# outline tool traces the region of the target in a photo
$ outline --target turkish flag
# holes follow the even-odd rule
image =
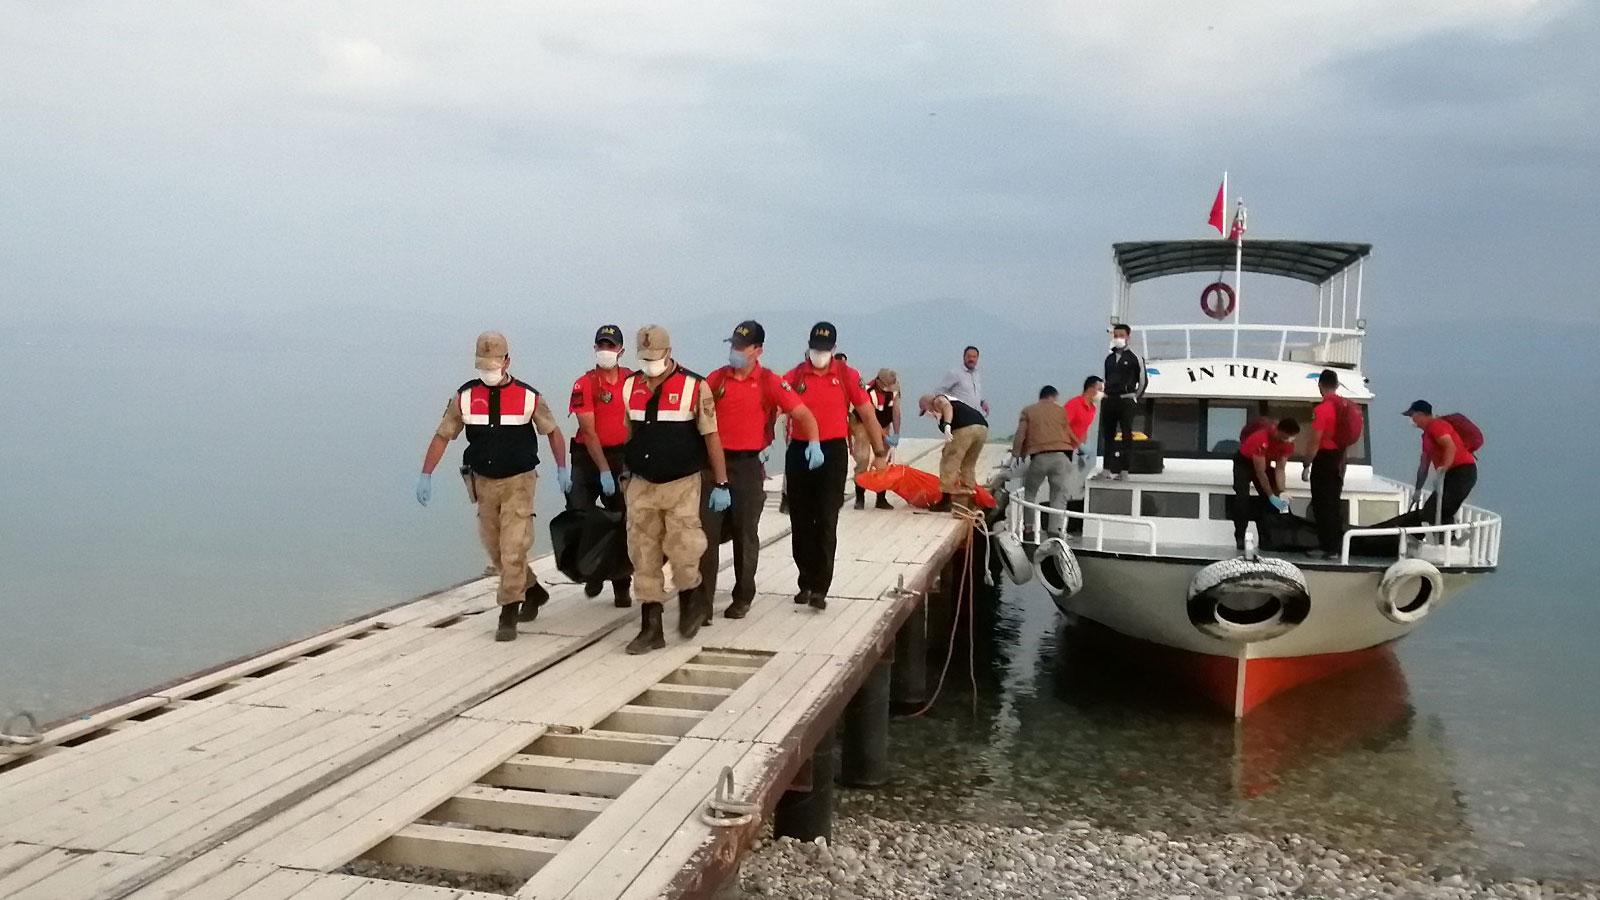
[[[1225,184],[1220,184],[1210,212],[1208,223],[1221,234],[1225,234],[1224,221],[1224,213],[1225,201],[1224,190]]]

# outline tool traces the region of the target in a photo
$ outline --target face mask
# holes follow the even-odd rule
[[[731,349],[729,355],[729,364],[733,369],[742,370],[749,366],[751,362],[750,352],[736,349]]]
[[[665,359],[657,360],[641,361],[641,369],[647,377],[657,377],[664,373],[667,369],[668,364]]]
[[[502,370],[497,369],[493,370],[478,370],[478,374],[481,381],[487,385],[494,386],[501,384],[505,379],[505,375]]]
[[[816,368],[825,368],[831,363],[834,354],[830,351],[816,350],[810,350],[807,354],[808,361]]]
[[[1127,343],[1125,339],[1121,338],[1113,338],[1112,345],[1113,349],[1124,349]]]
[[[619,351],[599,350],[595,352],[595,358],[597,366],[603,369],[613,369],[618,365],[619,355]]]

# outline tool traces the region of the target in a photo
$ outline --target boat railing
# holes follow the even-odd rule
[[[1104,550],[1107,525],[1126,526],[1144,534],[1146,538],[1146,552],[1150,555],[1157,555],[1159,543],[1159,530],[1156,522],[1146,517],[1127,515],[1096,513],[1059,509],[1025,499],[1022,489],[1014,488],[1008,491],[1009,499],[1007,508],[1008,528],[1021,542],[1027,534],[1044,535],[1047,530],[1054,534],[1064,534],[1068,519],[1083,520],[1087,533],[1090,524],[1094,525],[1094,550]],[[1046,529],[1046,521],[1054,521],[1054,527]],[[1086,533],[1082,537],[1086,542],[1092,537]],[[1045,516],[1061,518],[1046,519]]]
[[[1350,561],[1352,539],[1367,537],[1398,537],[1398,558],[1418,557],[1426,558],[1430,548],[1443,548],[1443,561],[1450,564],[1492,568],[1498,565],[1502,530],[1502,518],[1497,514],[1476,506],[1464,505],[1457,511],[1455,523],[1377,528],[1354,528],[1345,532],[1341,547],[1340,562],[1346,564]],[[1442,499],[1436,491],[1432,498],[1437,504],[1434,517],[1441,518]],[[1465,556],[1464,560],[1457,558],[1454,553],[1459,550]],[[1437,544],[1429,542],[1434,536],[1440,540]],[[1409,509],[1411,500],[1408,496],[1405,501]]]
[[[1309,363],[1316,365],[1360,366],[1365,329],[1357,328],[1210,323],[1204,324],[1152,325],[1139,326],[1135,332],[1141,341],[1143,359],[1246,358]]]

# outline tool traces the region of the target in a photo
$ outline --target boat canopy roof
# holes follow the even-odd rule
[[[1371,244],[1365,243],[1246,239],[1243,243],[1241,266],[1243,271],[1288,277],[1320,285],[1371,253]],[[1232,240],[1201,240],[1122,242],[1113,245],[1116,263],[1125,282],[1132,283],[1170,275],[1198,272],[1232,270],[1235,265],[1236,248]]]

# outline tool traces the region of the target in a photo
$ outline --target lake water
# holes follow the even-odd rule
[[[1372,424],[1381,469],[1405,477],[1411,470],[1417,436],[1397,412],[1416,395],[1469,411],[1489,435],[1476,501],[1506,514],[1505,564],[1400,645],[1397,666],[1317,689],[1294,705],[1316,714],[1262,716],[1245,730],[1162,696],[1108,683],[1059,629],[1047,597],[1032,588],[1009,591],[999,606],[994,642],[982,648],[976,718],[957,677],[932,716],[893,729],[904,759],[940,765],[908,769],[878,803],[919,791],[959,816],[1061,815],[1163,827],[1225,826],[1328,834],[1467,864],[1503,866],[1525,875],[1600,876],[1600,667],[1595,538],[1596,481],[1589,460],[1600,437],[1600,378],[1576,332],[1479,325],[1428,329],[1426,343],[1394,330],[1375,337],[1368,354],[1381,404]],[[405,329],[388,322],[376,333],[160,331],[78,328],[65,343],[53,332],[10,329],[0,343],[0,713],[26,708],[52,719],[477,574],[483,561],[451,462],[441,468],[434,505],[421,510],[411,496],[419,458],[449,390],[468,376],[463,337],[444,347],[438,322]],[[1020,409],[1044,379],[1068,386],[1096,367],[1098,338],[1029,331],[999,321],[983,322],[990,393],[997,411]],[[924,336],[839,318],[847,336],[896,360],[911,391],[938,371]],[[548,346],[573,348],[529,364],[513,337],[515,367],[556,399],[584,363],[584,328],[552,329]],[[689,360],[717,360],[724,327],[705,327]],[[550,478],[539,489],[542,515],[558,507]],[[928,328],[944,346],[959,345],[933,319]]]

